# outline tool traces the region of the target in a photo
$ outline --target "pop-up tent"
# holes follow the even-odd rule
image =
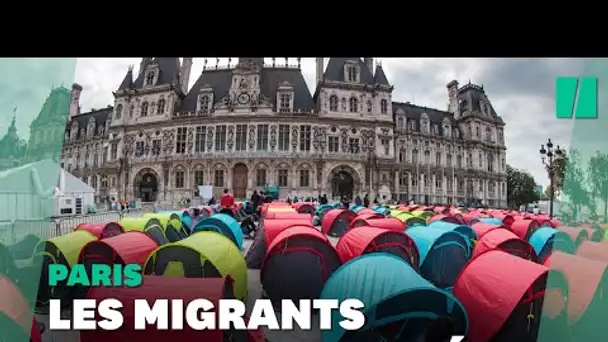
[[[311,215],[306,213],[284,212],[269,212],[271,213],[267,213],[263,220],[295,220],[293,219],[300,220],[306,220],[311,222],[312,224],[312,217]]]
[[[205,231],[212,231],[217,232],[225,236],[229,239],[240,249],[243,247],[243,235],[240,224],[232,216],[225,214],[214,214],[211,216],[203,219],[197,222],[196,226],[192,229],[192,234]]]
[[[245,298],[247,291],[247,268],[240,250],[234,243],[225,236],[219,233],[211,231],[207,231],[194,234],[185,239],[159,247],[149,255],[144,268],[144,275],[159,275],[192,278],[209,278],[230,276],[234,281],[234,291],[236,298],[241,299]]]
[[[566,234],[570,236],[572,239],[576,247],[578,247],[583,241],[587,241],[590,240],[589,233],[586,229],[577,228],[562,226],[557,228],[557,230]]]
[[[326,234],[334,237],[338,237],[343,235],[348,229],[352,221],[356,218],[356,214],[350,210],[344,209],[332,209],[327,212],[323,217],[321,227],[322,231]]]
[[[325,214],[329,211],[335,208],[333,204],[322,204],[324,205],[319,205],[316,209],[315,216],[318,216],[321,221],[322,221]]]
[[[602,333],[608,305],[608,277],[607,264],[602,261],[592,260],[579,256],[567,254],[556,250],[546,261],[546,265],[564,274],[568,284],[569,293],[567,306],[568,314],[568,323],[570,327],[572,341],[605,341],[606,337]]]
[[[541,320],[542,306],[547,276],[549,268],[498,250],[490,250],[471,260],[462,271],[454,286],[453,293],[461,302],[469,315],[470,325],[467,341],[474,342],[499,341],[536,341]]]
[[[336,246],[336,249],[343,263],[345,263],[355,258],[365,254],[382,252],[392,254],[405,260],[412,265],[413,268],[418,269],[419,255],[417,248],[413,240],[405,233],[372,227],[359,227],[349,231],[341,237]]]
[[[120,224],[116,222],[106,222],[102,223],[82,223],[76,226],[73,230],[84,230],[89,232],[96,236],[97,238],[102,239],[112,237],[124,233],[124,230]]]
[[[364,226],[390,230],[396,232],[403,232],[405,229],[405,224],[401,221],[395,218],[375,218],[377,217],[369,218],[361,217],[357,216],[351,223],[351,229],[358,227]]]
[[[473,258],[489,250],[497,249],[505,252],[534,262],[538,262],[538,258],[534,249],[529,243],[521,239],[507,229],[492,229],[482,236],[475,245],[472,255]]]
[[[260,271],[260,279],[266,294],[273,303],[279,304],[282,299],[298,300],[303,299],[317,299],[326,281],[341,265],[340,257],[325,235],[317,230],[309,227],[296,226],[282,231],[272,241],[268,248],[266,256]]]
[[[170,242],[164,234],[164,230],[160,222],[157,218],[141,217],[123,217],[119,222],[125,231],[137,231],[144,232],[151,236],[159,245],[164,245]]]
[[[451,223],[456,224],[461,224],[461,220],[459,219],[455,216],[444,214],[439,214],[435,215],[429,219],[429,223],[431,223],[437,221],[442,221]]]
[[[425,341],[424,336],[432,330],[433,323],[440,318],[448,318],[452,320],[454,328],[453,335],[466,335],[468,327],[467,314],[458,300],[448,292],[437,288],[424,279],[402,259],[386,253],[372,253],[356,258],[345,264],[329,278],[321,294],[321,299],[331,299],[341,301],[352,298],[361,300],[364,304],[365,325],[360,329],[346,332],[339,324],[342,319],[338,310],[332,311],[332,328],[321,332],[322,342],[341,341],[345,342],[364,341],[374,342],[381,341]]]
[[[429,224],[428,227],[437,229],[445,231],[453,231],[463,236],[466,240],[471,250],[473,245],[477,238],[477,236],[475,232],[470,226],[452,223],[443,221],[436,221]]]
[[[525,219],[514,220],[510,227],[511,231],[512,231],[520,238],[524,240],[528,241],[529,239],[536,230],[540,228],[540,226],[537,221],[533,220]]]
[[[299,213],[304,213],[308,214],[313,215],[315,214],[316,210],[313,204],[304,202],[298,202],[293,205],[294,209]]]
[[[421,225],[423,226],[427,223],[425,218],[418,216],[416,216],[409,212],[399,212],[399,213],[393,216],[394,217],[405,223],[406,227],[413,227]]]
[[[410,236],[414,241],[418,249],[420,255],[419,266],[422,276],[436,286],[443,289],[448,289],[452,287],[457,277],[461,270],[468,261],[470,257],[470,247],[469,243],[464,236],[454,231],[444,230],[422,226],[416,226],[406,230],[406,234]]]
[[[482,222],[476,222],[471,225],[471,226],[477,237],[477,239],[479,239],[488,232],[494,229],[505,229],[503,226],[499,225],[495,225]]]
[[[553,251],[561,251],[572,255],[576,250],[576,246],[573,240],[568,234],[561,232],[549,227],[543,227],[536,230],[531,236],[529,240],[537,255],[539,263],[543,264],[549,257]]]
[[[14,260],[22,260],[31,258],[35,249],[36,245],[40,242],[40,238],[34,235],[29,234],[25,236],[22,240],[12,245],[5,246],[10,253]]]
[[[35,249],[34,256],[34,264],[42,265],[40,270],[41,274],[40,278],[38,295],[36,306],[41,309],[45,309],[48,304],[49,299],[60,299],[62,305],[71,305],[73,293],[72,288],[67,286],[67,281],[62,281],[52,288],[48,286],[49,280],[48,268],[52,264],[61,264],[65,266],[70,270],[78,261],[81,249],[88,243],[92,241],[97,240],[96,236],[85,230],[71,231],[71,233],[46,240],[41,240]]]
[[[301,226],[304,227],[310,227],[311,229],[315,229],[312,225],[309,220],[293,220],[286,219],[282,220],[264,220],[264,224],[259,226],[255,234],[254,241],[247,252],[246,257],[247,267],[250,269],[260,269],[267,253],[267,248],[280,233],[288,228]]]
[[[180,214],[173,212],[162,212],[160,213],[147,213],[142,216],[145,218],[154,218],[158,220],[160,224],[163,229],[164,234],[170,242],[178,241],[186,237],[188,234],[185,227],[183,226]]]
[[[18,286],[6,276],[0,274],[0,302],[0,323],[2,327],[0,330],[0,341],[21,341],[42,342],[41,336],[37,322],[33,317],[29,303],[23,295]]]
[[[583,241],[578,248],[576,252],[576,255],[584,257],[589,259],[601,261],[608,262],[608,246],[606,243],[602,243],[587,241]]]
[[[160,299],[182,299],[186,304],[198,299],[203,298],[211,302],[217,310],[220,299],[234,299],[233,288],[230,278],[193,278],[185,279],[181,278],[144,276],[142,286],[136,288],[122,287],[93,287],[88,293],[87,298],[99,301],[109,298],[118,299],[123,305],[121,311],[124,318],[124,325],[118,330],[106,330],[98,329],[80,331],[80,342],[135,341],[158,342],[172,341],[189,342],[220,342],[224,341],[247,342],[253,341],[250,337],[251,332],[232,330],[225,331],[218,329],[195,330],[185,323],[183,329],[176,330],[170,329],[157,329],[155,325],[148,326],[145,330],[134,330],[135,316],[134,299],[146,299],[150,304]]]

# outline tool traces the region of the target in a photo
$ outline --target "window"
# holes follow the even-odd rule
[[[381,102],[381,113],[383,114],[387,114],[388,110],[388,103],[386,99],[382,99]]]
[[[267,177],[266,170],[264,169],[260,169],[256,170],[256,186],[261,187],[263,187],[266,183],[266,175]]]
[[[164,114],[165,108],[165,101],[164,99],[160,99],[157,105],[157,114]]]
[[[135,111],[134,107],[135,109],[134,105],[131,105],[129,109],[129,117],[133,117],[134,111]]]
[[[288,125],[279,125],[278,142],[278,150],[281,151],[289,151],[290,133],[290,126]]]
[[[300,151],[310,151],[311,147],[311,126],[309,125],[301,125],[300,128]]]
[[[388,139],[383,139],[382,138],[381,143],[384,149],[384,155],[386,156],[390,155],[390,140]]]
[[[405,120],[401,117],[400,116],[397,120],[397,127],[400,131],[401,130],[405,129]]]
[[[92,188],[97,189],[98,187],[98,180],[97,175],[93,175],[91,178],[91,184],[90,184]]]
[[[101,180],[101,187],[103,188],[107,188],[108,184],[108,182],[107,175],[102,175]]]
[[[141,112],[141,116],[144,117],[148,116],[149,105],[148,102],[144,102],[142,103]]]
[[[309,187],[309,170],[300,170],[300,187]]]
[[[156,155],[156,156],[160,155],[161,151],[161,147],[162,143],[161,140],[157,139],[156,139],[152,141],[152,155]]]
[[[468,165],[471,169],[473,166],[473,158],[472,153],[469,153],[468,156]]]
[[[187,127],[179,127],[177,128],[176,147],[176,153],[181,154],[185,153],[186,151]]]
[[[441,189],[442,187],[442,181],[441,176],[436,176],[435,181],[435,185],[436,189]]]
[[[330,111],[337,112],[338,110],[338,98],[336,95],[332,95],[331,97],[330,95],[329,103]]]
[[[412,183],[412,187],[417,187],[418,185],[418,175],[415,176],[411,178],[412,182],[410,183]]]
[[[494,158],[492,153],[488,153],[487,158],[487,171],[490,172],[494,172]]]
[[[247,128],[248,128],[247,124],[241,124],[236,126],[235,148],[236,151],[246,151],[247,149]]]
[[[144,142],[142,141],[137,141],[135,144],[135,156],[137,157],[141,157],[144,153]]]
[[[358,112],[358,102],[357,98],[353,97],[351,97],[349,101],[349,110],[351,113],[355,113]]]
[[[267,125],[258,125],[257,128],[257,150],[260,151],[264,151],[268,150],[268,130],[269,126]]]
[[[406,160],[406,151],[405,149],[401,149],[399,153],[398,158],[399,163],[404,163]]]
[[[278,169],[278,186],[281,187],[287,187],[288,185],[288,170],[284,169],[280,169],[279,171]]]
[[[185,186],[185,172],[181,170],[177,170],[179,171],[175,171],[175,188],[184,188]]]
[[[451,177],[447,177],[446,182],[446,188],[449,192],[450,191],[452,190],[453,180]]]
[[[401,172],[399,176],[399,186],[402,187],[407,187],[408,185],[408,174],[404,172]]]
[[[502,158],[502,168],[500,168],[504,171],[506,168],[506,163],[505,158]]]
[[[96,152],[93,156],[93,165],[94,167],[98,166],[99,158],[98,152],[97,154]]]
[[[214,186],[217,187],[223,187],[224,185],[224,171],[222,170],[215,170],[214,173]]]
[[[424,156],[424,164],[428,164],[427,165],[431,163],[430,160],[430,151],[425,151]]]
[[[440,152],[437,152],[436,155],[436,164],[437,166],[441,166],[442,164],[442,159],[441,161],[442,157],[441,159],[442,156]]]
[[[194,179],[195,185],[204,185],[204,171],[200,170],[195,170],[194,173]]]
[[[427,174],[423,174],[423,185],[424,187],[428,187],[428,176]]]
[[[416,164],[419,163],[418,152],[417,150],[413,150],[412,153],[412,163]]]
[[[216,125],[215,144],[215,150],[218,151],[225,151],[226,149],[226,132],[227,128],[226,125],[218,125],[217,127]]]
[[[146,74],[145,85],[148,86],[152,86],[154,84],[155,74],[154,72],[149,72]]]
[[[206,152],[205,151],[206,147],[206,142],[207,134],[206,136],[207,127],[205,126],[197,126],[196,128],[195,143],[195,152],[200,153]]]
[[[85,154],[84,163],[84,167],[87,168],[88,166],[90,156],[88,150]],[[85,183],[87,183],[86,181]]]
[[[476,135],[477,139],[481,139],[481,132],[480,127],[476,127]]]
[[[281,95],[280,93],[279,108],[279,112],[283,113],[290,112],[291,104],[291,95],[287,93],[282,93]]]
[[[357,70],[356,66],[352,65],[348,66],[347,67],[347,81],[350,82],[357,82]]]
[[[118,155],[118,143],[113,143],[111,144],[110,159],[112,160],[116,160]]]
[[[452,167],[452,156],[451,154],[447,154],[446,157],[446,166],[451,167]]]
[[[349,138],[349,153],[355,154],[359,153],[360,150],[359,145],[359,139],[357,138]]]
[[[115,110],[115,115],[116,119],[120,119],[121,117],[123,107],[120,103],[119,106],[118,104]]]
[[[328,151],[331,152],[339,152],[339,137],[333,136],[329,136],[328,141]]]
[[[490,127],[486,127],[486,135],[485,140],[488,142],[493,142],[492,132]]]
[[[483,157],[482,153],[479,153],[479,160],[478,158],[479,164],[479,168],[483,168]]]
[[[199,109],[201,113],[205,114],[209,112],[209,97],[206,95],[201,95],[199,102]]]
[[[370,113],[372,112],[373,106],[372,102],[373,101],[369,100],[367,102],[367,112]]]

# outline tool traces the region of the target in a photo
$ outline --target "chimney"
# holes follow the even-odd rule
[[[373,75],[374,71],[374,60],[375,59],[367,57],[369,58],[364,58],[364,62],[371,74]]]
[[[79,101],[82,90],[82,86],[76,83],[75,82],[72,86],[71,95],[71,100],[69,110],[69,118],[70,120],[75,116],[79,114],[80,110],[80,106]]]
[[[316,58],[316,83],[318,84],[322,82],[323,81],[324,67],[324,58]]]
[[[139,75],[141,75],[145,69],[148,64],[152,61],[152,58],[150,57],[143,57],[141,61],[139,71]]]
[[[455,114],[455,117],[458,117],[460,113],[459,114],[458,107],[458,88],[459,84],[457,80],[453,80],[446,85],[446,87],[448,90],[448,111]]]
[[[185,94],[187,94],[189,85],[189,79],[193,62],[193,58],[191,57],[183,57],[183,62],[180,69],[180,79],[182,91]]]

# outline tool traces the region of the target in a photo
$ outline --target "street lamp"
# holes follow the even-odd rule
[[[549,212],[549,217],[553,219],[554,187],[553,189],[554,177],[553,164],[554,160],[562,156],[564,151],[560,149],[559,144],[555,149],[551,139],[548,139],[545,149],[545,145],[541,145],[540,154],[543,165],[547,166],[549,171],[549,177],[550,185],[549,183],[550,190],[549,195],[550,195],[549,199],[550,203]]]

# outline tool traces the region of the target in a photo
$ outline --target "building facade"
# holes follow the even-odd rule
[[[421,203],[454,203],[476,197],[491,206],[506,206],[506,147],[504,141],[504,125],[481,86],[470,84],[460,87],[455,80],[447,85],[448,107],[446,111],[393,101],[393,89],[381,65],[374,65],[373,58],[329,58],[326,67],[323,58],[316,58],[316,89],[309,89],[301,72],[300,59],[292,66],[287,58],[279,65],[273,57],[271,64],[264,64],[264,58],[240,58],[235,65],[205,67],[193,86],[188,88],[193,58],[143,58],[136,74],[131,67],[114,93],[115,104],[80,114],[79,99],[82,87],[73,85],[70,110],[62,154],[62,166],[97,189],[100,197],[139,198],[144,202],[173,203],[192,197],[197,185],[212,185],[217,196],[227,187],[240,199],[265,186],[279,186],[281,198],[316,196],[320,194],[336,197],[345,183],[350,193],[385,199],[414,200]]]

